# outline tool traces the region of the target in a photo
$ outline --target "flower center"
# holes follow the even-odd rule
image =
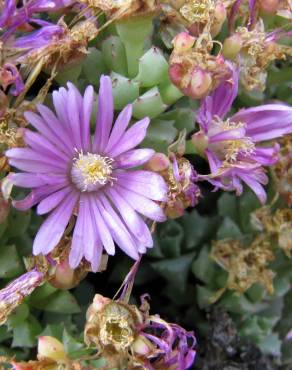
[[[113,161],[110,157],[105,157],[95,154],[89,153],[85,154],[81,151],[78,155],[74,160],[71,171],[71,177],[74,184],[83,192],[88,191],[88,192],[95,191],[114,179],[111,177],[112,171],[112,165]]]
[[[247,155],[252,154],[255,148],[253,141],[248,137],[242,137],[244,138],[235,139],[223,140],[217,143],[209,144],[212,148],[222,160],[226,163],[232,163],[238,160],[238,157],[240,154],[244,156]],[[219,133],[223,131],[227,131],[237,129],[244,127],[244,123],[240,122],[233,122],[228,119],[224,122],[217,117],[213,122],[213,127],[208,131],[213,135]]]

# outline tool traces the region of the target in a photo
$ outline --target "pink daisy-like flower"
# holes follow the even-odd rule
[[[216,187],[228,191],[236,191],[237,195],[241,194],[243,189],[242,182],[251,188],[262,203],[266,203],[266,192],[262,185],[267,185],[268,179],[264,167],[273,166],[278,160],[279,147],[278,142],[272,145],[266,142],[292,133],[292,107],[284,104],[267,104],[240,110],[229,118],[226,117],[238,93],[238,70],[233,67],[233,83],[223,81],[213,93],[202,100],[197,115],[197,120],[202,130],[192,136],[193,143],[197,149],[205,155],[209,163],[211,174],[207,176],[200,176],[201,179],[207,179]]]
[[[51,213],[41,226],[34,240],[33,253],[47,255],[59,242],[72,215],[77,213],[77,218],[73,234],[69,260],[70,267],[76,268],[83,257],[90,262],[94,272],[98,269],[103,247],[109,255],[115,254],[115,243],[127,254],[134,259],[138,259],[140,253],[144,253],[148,247],[152,247],[153,243],[151,233],[142,215],[156,221],[165,221],[165,216],[161,208],[156,202],[166,200],[167,187],[161,176],[151,171],[131,169],[147,162],[155,152],[151,149],[134,149],[144,139],[150,118],[144,118],[127,129],[131,118],[132,108],[129,104],[118,116],[113,126],[114,111],[111,81],[109,77],[103,76],[100,82],[98,109],[95,132],[92,138],[90,132],[90,123],[94,94],[92,86],[86,88],[83,98],[73,84],[68,83],[68,90],[62,88],[52,93],[56,114],[43,105],[37,105],[40,115],[27,111],[25,117],[38,132],[25,130],[24,138],[28,147],[11,149],[5,152],[11,165],[25,172],[10,175],[11,181],[16,185],[32,189],[31,193],[23,200],[13,202],[14,206],[21,210],[25,210],[37,204],[37,214]]]

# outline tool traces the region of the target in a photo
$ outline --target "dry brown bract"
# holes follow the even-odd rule
[[[243,246],[238,240],[226,239],[213,242],[212,250],[210,257],[214,260],[224,269],[228,272],[228,277],[225,289],[231,289],[241,294],[251,287],[255,283],[259,283],[265,287],[270,294],[274,292],[273,285],[273,280],[274,274],[268,267],[269,262],[273,260],[274,256],[270,248],[270,243],[258,236],[249,247]]]

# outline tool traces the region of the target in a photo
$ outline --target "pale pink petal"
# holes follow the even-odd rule
[[[52,194],[45,198],[41,201],[40,202],[37,207],[37,214],[41,215],[49,212],[54,209],[57,205],[61,203],[64,198],[73,191],[72,186],[68,186]]]
[[[114,110],[113,105],[112,84],[111,79],[107,76],[102,76],[100,80],[100,85],[98,103],[98,109],[96,127],[93,146],[93,151],[103,153],[107,145],[113,121],[113,112]]]
[[[6,151],[5,154],[9,159],[20,160],[20,161],[31,160],[41,165],[46,164],[44,165],[49,165],[56,168],[58,171],[63,170],[64,172],[67,171],[68,165],[65,161],[58,160],[54,157],[43,154],[40,153],[28,148],[13,148]]]
[[[113,188],[108,188],[106,193],[110,198],[112,202],[118,210],[127,227],[130,231],[138,240],[143,246],[148,247],[153,247],[153,242],[152,237],[148,227],[142,219],[126,201],[122,198],[123,192],[120,194]]]
[[[131,119],[132,113],[132,105],[129,104],[120,112],[116,120],[114,125],[108,142],[105,151],[107,153],[109,153],[111,149],[117,145],[120,139],[125,132],[126,129]]]
[[[82,138],[82,145],[85,152],[87,152],[91,151],[91,147],[90,128],[90,122],[92,110],[94,95],[94,91],[92,86],[88,86],[85,91],[83,99],[82,112],[82,124],[81,128]]]
[[[122,154],[115,158],[115,160],[114,164],[116,168],[122,169],[126,169],[135,167],[140,166],[146,163],[154,155],[155,151],[151,149],[135,149],[133,150],[132,150]]]
[[[139,257],[137,250],[137,245],[127,230],[125,226],[108,201],[102,194],[99,194],[98,205],[100,211],[103,216],[106,223],[115,241],[120,248],[128,255],[132,258],[137,260]]]
[[[115,253],[115,247],[113,239],[108,227],[107,226],[99,210],[97,200],[95,195],[91,195],[92,209],[94,215],[97,231],[104,247],[106,251],[109,255],[114,255]]]
[[[25,129],[24,134],[24,139],[27,145],[28,145],[34,150],[38,152],[52,156],[58,159],[63,161],[67,161],[71,159],[72,156],[71,156],[67,153],[63,151],[58,149],[55,145],[50,142],[41,135],[28,129]]]
[[[134,148],[141,143],[144,138],[145,138],[150,121],[147,117],[137,122],[126,131],[121,138],[115,147],[114,147],[109,151],[108,155],[113,158],[133,148]]]
[[[152,220],[159,222],[165,221],[166,217],[162,209],[158,204],[151,200],[146,197],[147,193],[140,195],[134,192],[121,187],[116,183],[115,186],[120,195],[121,194],[131,207],[141,214],[147,217]]]
[[[161,201],[166,200],[168,188],[163,178],[158,174],[150,171],[138,170],[139,171],[115,172],[115,176],[117,179],[118,184],[124,188],[145,196],[153,200]]]
[[[66,227],[69,221],[76,203],[80,194],[76,192],[69,194],[52,212],[48,217],[43,223],[40,228],[35,238],[33,246],[33,251],[34,255],[42,254],[45,255],[49,253],[58,243],[63,235]]]

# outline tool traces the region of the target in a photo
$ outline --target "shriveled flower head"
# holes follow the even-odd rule
[[[167,200],[163,204],[165,212],[168,218],[177,218],[183,215],[186,208],[196,206],[202,193],[201,192],[199,187],[196,183],[198,179],[197,173],[190,162],[184,157],[177,153],[169,152],[168,156],[162,153],[155,153],[153,157],[146,163],[146,168],[161,174],[165,181],[168,187]]]
[[[215,56],[210,53],[213,47],[213,42],[210,34],[204,33],[199,37],[197,39],[186,32],[180,32],[173,40],[173,44],[174,48],[170,57],[169,66],[169,75],[172,83],[186,95],[194,99],[200,99],[206,96],[218,86],[221,81],[230,79],[231,72],[229,68],[221,54]]]
[[[280,29],[267,33],[265,32],[263,22],[258,22],[256,26],[252,31],[245,27],[238,27],[235,33],[224,41],[223,53],[227,58],[234,59],[237,57],[240,64],[240,81],[244,88],[248,90],[257,90],[262,91],[266,88],[267,70],[270,64],[276,60],[285,60],[288,55],[292,55],[292,47],[278,43],[281,38],[291,37],[291,32],[287,32]]]
[[[167,189],[162,177],[153,172],[133,169],[149,160],[154,153],[153,149],[134,149],[144,139],[149,122],[147,117],[127,128],[131,119],[132,105],[125,106],[113,125],[113,101],[111,81],[109,77],[103,76],[100,82],[98,109],[94,137],[90,133],[90,121],[94,96],[93,87],[87,86],[83,97],[72,83],[68,83],[68,89],[62,88],[52,93],[56,114],[43,105],[38,105],[39,114],[26,112],[25,117],[37,131],[26,130],[24,136],[28,147],[11,149],[6,152],[11,165],[25,172],[11,175],[11,180],[15,185],[34,189],[24,200],[12,202],[19,210],[25,210],[37,204],[37,214],[50,214],[38,231],[33,246],[33,253],[46,255],[51,252],[61,239],[67,225],[73,214],[77,215],[69,258],[69,263],[72,268],[76,268],[83,257],[91,263],[93,272],[98,268],[103,248],[110,256],[115,253],[115,243],[132,258],[136,259],[153,244],[151,234],[142,215],[156,221],[163,221],[165,217],[161,208],[155,201],[164,201]]]
[[[32,67],[42,60],[42,62],[47,69],[51,69],[57,66],[61,68],[80,61],[80,59],[86,56],[88,42],[98,35],[98,30],[96,20],[91,17],[87,19],[79,22],[70,29],[62,19],[56,24],[41,20],[33,21],[39,29],[19,37],[15,39],[12,37],[6,42],[3,49],[6,56],[10,60]]]
[[[84,336],[86,345],[96,346],[101,357],[105,358],[109,357],[112,362],[117,353],[120,362],[128,369],[168,369],[172,370],[179,369],[187,369],[193,364],[196,354],[196,340],[193,332],[188,332],[183,328],[178,325],[167,322],[158,316],[149,314],[150,307],[146,299],[149,296],[146,294],[141,297],[141,307],[128,304],[122,300],[111,300],[98,294],[94,298],[93,304],[89,307],[86,317],[87,321]]]
[[[266,193],[261,184],[267,184],[268,179],[263,166],[271,166],[278,161],[279,143],[263,147],[262,142],[277,138],[292,132],[292,107],[282,104],[269,104],[241,110],[231,117],[225,118],[237,94],[238,84],[238,71],[234,69],[232,81],[224,82],[209,96],[202,100],[197,117],[201,130],[192,136],[192,141],[199,152],[207,157],[211,172],[208,180],[217,187],[229,191],[235,190],[238,196],[242,193],[242,182],[248,185],[255,193],[263,204],[266,200]]]
[[[24,84],[21,76],[15,65],[14,65],[10,63],[5,63],[4,65],[0,67],[0,85],[2,86],[3,90],[6,90],[8,86],[12,86],[11,87],[9,92],[13,95],[16,96],[20,94],[24,89]]]

